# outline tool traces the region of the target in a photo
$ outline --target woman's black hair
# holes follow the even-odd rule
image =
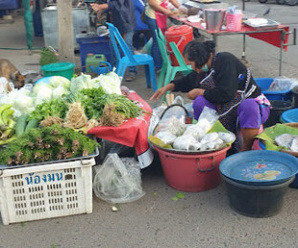
[[[209,58],[210,58],[211,53],[215,53],[215,43],[212,41],[199,42],[193,40],[188,43],[185,47],[183,51],[183,56],[187,58],[190,61],[194,61],[195,63],[196,68],[200,68],[205,64],[207,63]]]

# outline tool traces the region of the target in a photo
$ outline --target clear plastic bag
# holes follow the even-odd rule
[[[269,90],[272,91],[279,91],[290,90],[295,86],[297,85],[297,80],[283,76],[281,76],[276,78],[275,78],[271,84]]]
[[[141,198],[145,193],[142,188],[141,184],[141,180],[140,165],[132,158],[121,158],[115,153],[109,153],[106,157],[101,167],[97,172],[94,178],[93,183],[93,190],[97,197],[103,200],[113,204],[118,203],[125,203],[135,201]]]

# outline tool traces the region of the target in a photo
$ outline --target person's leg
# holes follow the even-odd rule
[[[193,102],[194,118],[196,120],[198,120],[199,117],[205,106],[206,106],[212,109],[216,110],[216,106],[212,103],[211,103],[202,96],[197,96]]]
[[[130,32],[125,33],[125,41],[129,48],[132,54],[134,54],[133,39],[133,37],[134,31],[128,31]],[[135,78],[135,74],[136,76],[137,71],[135,66],[131,66],[133,67],[129,67],[129,74],[126,78],[125,80],[128,81],[133,81]]]
[[[240,151],[252,150],[251,149],[253,144],[254,138],[258,135],[260,127],[267,119],[269,115],[269,110],[270,112],[269,106],[261,105],[253,99],[245,99],[239,106],[237,110],[240,128],[243,140],[243,143]]]
[[[159,29],[158,28],[157,24],[155,19],[150,18],[146,16],[145,15],[145,20],[147,25],[148,25],[153,41],[151,50],[151,54],[153,58],[155,66],[156,71],[157,70],[161,69],[162,65],[162,58],[159,49],[156,35],[155,30]]]

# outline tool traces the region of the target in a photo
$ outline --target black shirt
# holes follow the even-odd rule
[[[234,97],[237,90],[244,90],[247,77],[247,69],[245,65],[237,58],[232,54],[227,52],[217,53],[212,66],[214,70],[213,79],[215,84],[215,88],[205,90],[204,96],[209,102],[217,104],[218,103],[225,103],[231,101]],[[175,91],[187,92],[195,88],[200,88],[200,81],[205,78],[209,74],[203,72],[199,74],[194,71],[185,77],[180,79],[174,80],[171,82],[175,84]],[[250,89],[253,84],[256,88],[249,98],[255,98],[261,94],[261,88],[257,86],[252,76],[251,77],[246,93]]]

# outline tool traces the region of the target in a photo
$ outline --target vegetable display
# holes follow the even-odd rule
[[[0,145],[4,144],[10,141],[10,140],[15,132],[14,125],[15,125],[15,121],[11,119],[12,114],[13,116],[14,111],[11,107],[13,106],[10,104],[5,104],[0,107]]]
[[[62,128],[57,124],[56,124],[49,127],[37,128],[29,130],[18,138],[10,142],[5,149],[0,150],[0,164],[13,165],[24,165],[32,163],[38,163],[47,161],[60,160],[83,156],[91,155],[99,145],[96,141],[85,135],[68,128]]]
[[[94,152],[98,143],[84,135],[91,128],[98,126],[118,126],[122,124],[124,120],[137,117],[143,113],[143,109],[125,95],[122,95],[120,87],[121,80],[118,75],[113,72],[108,75],[104,75],[91,79],[90,75],[82,74],[69,80],[63,77],[57,76],[41,78],[32,88],[32,85],[26,85],[20,89],[14,89],[10,92],[0,99],[0,164],[13,165],[27,165],[25,164],[65,159],[84,156]]]

